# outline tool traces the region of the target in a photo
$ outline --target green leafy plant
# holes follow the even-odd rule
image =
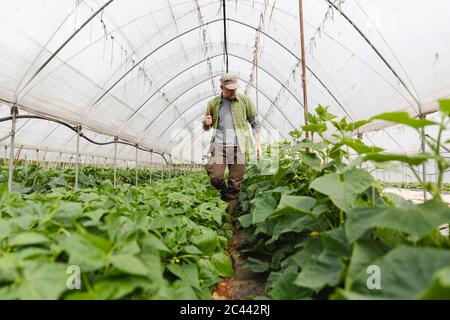
[[[32,192],[42,193],[46,193],[57,187],[73,187],[75,183],[75,168],[61,168],[47,167],[32,163],[27,165],[21,163],[15,168],[13,179],[13,190],[24,194],[28,194]],[[114,170],[111,168],[105,168],[90,166],[85,166],[80,168],[79,179],[79,187],[84,188],[96,187],[104,181],[108,180],[112,182],[114,178]],[[182,168],[175,167],[170,170],[159,170],[137,169],[138,185],[143,185],[155,180],[171,178],[186,174],[187,171]],[[116,172],[117,178],[117,184],[127,184],[134,185],[136,181],[136,173],[135,169],[127,168],[117,168]],[[6,183],[8,178],[8,173],[9,167],[3,166],[0,169],[0,183]]]
[[[206,174],[192,174],[171,179],[155,181],[145,187],[137,187],[124,184],[114,188],[108,179],[93,188],[76,189],[57,187],[44,194],[34,192],[29,195],[8,192],[5,183],[0,188],[0,299],[210,299],[212,287],[222,278],[232,276],[233,270],[227,248],[231,233],[231,226],[225,213],[226,203],[222,202],[213,188],[209,187]],[[67,283],[73,267],[80,269],[81,289],[72,289]]]
[[[309,124],[291,132],[292,141],[279,143],[279,159],[266,159],[248,168],[241,198],[242,215],[238,219],[241,227],[246,229],[247,239],[241,248],[248,258],[247,268],[267,275],[267,288],[270,296],[275,299],[391,299],[450,298],[447,277],[450,264],[450,240],[438,231],[438,227],[450,221],[450,207],[442,201],[443,175],[450,164],[441,154],[442,134],[449,124],[449,101],[440,101],[440,108],[442,116],[439,123],[423,119],[415,119],[404,113],[385,113],[364,121],[348,124],[345,118],[338,120],[325,107],[319,106],[314,114],[308,113]],[[418,131],[424,126],[435,126],[439,129],[437,139],[427,138],[431,152],[412,155],[387,153],[381,148],[366,145],[362,140],[354,138],[355,129],[376,120],[388,121],[408,126]],[[369,171],[361,168],[362,163],[369,161],[377,165],[387,162],[395,162],[407,165],[416,173],[418,185],[431,193],[432,199],[418,205],[383,192],[383,186],[373,178]],[[436,161],[440,173],[437,183],[422,181],[416,171],[418,165],[431,160]],[[374,265],[381,269],[381,288],[374,290],[367,286],[368,268]],[[272,175],[260,174],[269,165],[279,168]],[[303,131],[310,131],[311,139],[302,139]],[[269,161],[277,161],[277,167]]]

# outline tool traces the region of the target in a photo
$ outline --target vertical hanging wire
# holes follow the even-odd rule
[[[101,23],[104,31],[105,37],[104,35],[103,46],[103,60],[105,60],[106,43],[108,39],[108,35],[106,26],[103,20],[103,17],[104,11],[101,12],[100,21]]]
[[[92,43],[92,39],[93,25],[92,20],[90,23],[90,43]],[[92,16],[94,12],[92,7],[91,9],[90,7],[91,15]]]
[[[122,50],[124,50],[122,44],[120,47],[121,52],[120,65],[120,69],[122,72],[123,64],[123,55],[124,51]]]
[[[124,52],[125,56],[125,71],[127,71],[128,67],[128,53],[126,49],[125,50]],[[126,84],[127,76],[126,74],[123,83],[124,81],[124,95],[126,92]]]
[[[111,51],[110,66],[114,65],[113,64],[114,48],[114,38],[111,34],[110,36],[111,40]]]
[[[79,6],[81,2],[80,0],[76,0],[75,2],[74,17],[74,33],[77,29],[77,25],[78,13]]]

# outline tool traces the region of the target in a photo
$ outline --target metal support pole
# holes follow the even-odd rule
[[[76,156],[75,175],[75,188],[78,188],[79,170],[79,162],[80,150],[79,152],[80,142],[81,126],[77,126],[77,139],[76,152]]]
[[[14,163],[15,140],[16,128],[16,117],[18,113],[18,111],[17,106],[14,105],[11,109],[12,120],[11,129],[11,133],[10,154],[9,165],[8,186],[8,191],[11,192],[12,190],[13,177]]]
[[[425,129],[423,126],[421,129],[421,152],[424,153],[426,152],[426,143],[425,138],[426,140],[426,134]],[[426,163],[425,161],[422,165],[422,177],[424,185],[427,181],[426,172]],[[423,190],[423,195],[424,203],[427,199],[427,192],[425,188]],[[421,115],[420,118],[422,119],[426,119],[426,115]]]
[[[361,140],[361,142],[363,138],[363,134],[359,132],[357,134],[357,139]],[[362,163],[360,163],[359,167],[362,168]]]
[[[227,20],[226,15],[226,1],[224,0],[222,2],[223,15],[223,19],[224,37],[224,57],[225,67],[227,74],[229,71],[228,50],[227,37],[227,28],[226,24]]]
[[[116,186],[117,174],[116,166],[117,164],[117,143],[118,139],[116,136],[114,139],[114,158],[113,162],[114,174],[114,178],[113,185]]]
[[[150,152],[150,175],[149,179],[151,184],[152,180],[153,166],[153,160],[152,162],[153,154],[152,149]]]
[[[259,29],[258,32],[257,38],[256,45],[255,51],[256,49],[255,60],[255,64],[256,68],[255,69],[256,77],[255,82],[256,80],[256,110],[258,113],[259,109],[259,70],[258,66],[259,60],[258,62],[259,51],[259,47],[260,43],[259,38]]]
[[[135,162],[135,174],[136,186],[138,186],[138,144],[136,144]]]
[[[40,164],[39,163],[39,149],[36,149],[36,165]]]
[[[305,47],[304,40],[304,29],[303,6],[303,0],[299,0],[299,13],[300,27],[301,53],[302,75],[303,98],[304,106],[304,124],[307,125],[308,123],[307,115],[308,111],[307,88],[306,73]],[[305,134],[306,138],[309,138],[309,132],[305,130]]]

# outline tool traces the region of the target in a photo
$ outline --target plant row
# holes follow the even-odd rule
[[[450,168],[450,163],[440,153],[443,142],[442,136],[450,123],[450,101],[441,101],[440,108],[442,116],[439,122],[413,118],[402,112],[380,114],[367,121],[349,123],[344,119],[338,120],[323,107],[319,106],[314,114],[308,114],[309,125],[301,128],[312,133],[310,138],[304,140],[302,130],[292,132],[293,141],[270,146],[265,151],[270,156],[247,169],[244,190],[241,195],[242,213],[238,219],[247,236],[246,241],[241,248],[247,258],[247,267],[266,276],[268,295],[274,299],[450,299],[450,240],[438,228],[450,222],[450,205],[442,201],[443,173]],[[389,121],[416,129],[419,135],[422,128],[433,126],[438,128],[438,138],[427,140],[430,152],[412,155],[386,153],[382,148],[366,145],[362,140],[354,138],[354,132],[363,125],[378,120]],[[415,173],[420,165],[427,161],[435,161],[439,171],[438,182],[423,182],[417,173],[418,184],[432,194],[432,198],[421,204],[415,204],[396,195],[383,192],[383,188],[370,172],[362,168],[363,162],[371,162],[375,168],[382,168],[389,162],[407,164]],[[356,151],[357,157],[349,156]]]

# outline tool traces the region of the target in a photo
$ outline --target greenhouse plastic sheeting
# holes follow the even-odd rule
[[[63,125],[50,121],[31,119],[25,119],[19,121],[16,128],[15,145],[17,150],[16,157],[24,160],[35,161],[57,161],[74,163],[76,159],[76,153],[77,133]],[[94,144],[80,137],[80,162],[84,163],[103,164],[112,164],[114,158],[115,150],[114,144],[102,145]],[[136,159],[136,148],[128,145],[117,144],[117,159],[119,166],[131,161],[133,167]],[[165,160],[158,154],[142,150],[138,150],[138,163],[143,166],[152,163],[165,163]],[[90,139],[99,143],[105,143],[114,141],[111,137],[86,130],[83,130],[83,134]],[[0,142],[0,158],[9,157],[8,144],[9,138]],[[0,140],[9,135],[11,129],[7,126],[0,126]],[[7,117],[10,111],[8,107],[4,106],[0,106],[0,118]]]
[[[0,99],[7,105],[17,104],[21,113],[26,111],[59,119],[102,135],[115,136],[148,149],[152,148],[199,163],[206,152],[210,133],[203,133],[201,122],[208,100],[219,93],[219,79],[228,60],[229,71],[238,74],[242,92],[247,93],[257,106],[266,138],[277,140],[287,138],[289,131],[304,123],[301,81],[298,0],[225,0],[227,40],[225,49],[222,1],[202,0],[117,0],[111,1],[101,0],[0,0]],[[450,2],[441,0],[420,1],[416,0],[304,0],[308,97],[310,109],[319,104],[329,106],[332,113],[355,120],[365,119],[381,112],[403,110],[415,115],[436,110],[437,100],[450,95]],[[18,138],[23,145],[75,150],[74,133],[52,128],[53,124],[36,120],[28,123]],[[111,157],[113,146],[100,148],[83,143],[84,153]],[[1,135],[8,132],[10,123],[1,123]],[[121,157],[133,159],[131,146]]]

